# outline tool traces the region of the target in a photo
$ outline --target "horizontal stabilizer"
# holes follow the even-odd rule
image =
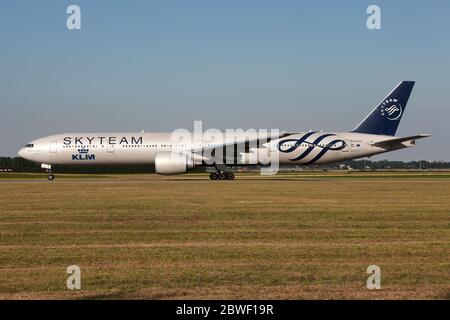
[[[410,145],[414,145],[414,141],[418,139],[429,137],[432,135],[430,134],[420,134],[414,136],[402,137],[390,139],[385,140],[374,143],[373,146],[377,147],[388,148],[392,147],[396,145],[402,144],[408,141]]]

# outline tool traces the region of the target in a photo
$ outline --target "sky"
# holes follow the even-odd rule
[[[188,1],[48,0],[44,1],[0,0],[0,156],[16,155],[18,149],[32,139],[61,132],[128,131],[171,131],[178,128],[192,129],[194,120],[202,120],[204,128],[276,128],[289,131],[319,130],[330,131],[345,131],[353,129],[397,83],[403,80],[415,80],[416,84],[396,135],[431,133],[434,137],[418,141],[417,147],[377,156],[373,159],[408,160],[450,160],[450,80],[450,1],[290,1],[222,0]],[[73,3],[81,8],[81,30],[70,30],[66,27],[67,7]],[[366,8],[373,3],[381,8],[381,30],[368,30]]]

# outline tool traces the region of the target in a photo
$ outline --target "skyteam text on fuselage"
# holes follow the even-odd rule
[[[261,165],[264,152],[265,158],[276,159],[279,165],[310,165],[337,162],[371,156],[413,146],[417,139],[431,136],[427,133],[404,137],[395,137],[396,132],[414,85],[414,81],[402,81],[388,94],[354,130],[347,132],[324,132],[320,131],[298,132],[282,132],[260,136],[238,132],[231,136],[226,134],[212,143],[209,139],[190,139],[180,142],[174,140],[172,133],[72,133],[54,135],[34,140],[25,145],[18,153],[20,157],[39,163],[48,171],[50,180],[54,179],[51,169],[53,165],[131,165],[136,164],[154,166],[157,173],[164,174],[180,174],[198,166],[213,166],[217,170],[209,175],[212,180],[234,179],[234,173],[218,169],[219,164],[225,167],[237,165]],[[222,151],[225,149],[240,150],[230,157]],[[248,148],[249,143],[256,147]]]

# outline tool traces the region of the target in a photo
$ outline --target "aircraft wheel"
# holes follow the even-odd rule
[[[234,173],[230,172],[227,172],[226,175],[226,179],[229,180],[234,180],[235,176]]]
[[[226,174],[222,171],[220,172],[219,172],[218,176],[219,180],[225,180],[226,178]]]
[[[48,176],[48,180],[53,181],[51,180],[55,180],[53,179],[55,178],[53,174],[49,174]]]
[[[213,180],[217,180],[218,178],[218,174],[216,172],[212,172],[210,175],[210,179]]]

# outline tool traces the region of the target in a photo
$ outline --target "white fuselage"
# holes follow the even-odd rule
[[[204,140],[189,141],[175,144],[171,133],[68,133],[45,137],[32,141],[19,151],[19,156],[35,162],[52,165],[132,165],[136,164],[147,165],[153,165],[157,154],[161,153],[186,151],[194,149],[211,148],[242,138],[238,136],[212,142]],[[281,165],[304,165],[328,163],[365,157],[391,150],[374,146],[376,142],[392,138],[392,136],[375,135],[347,132],[328,133],[324,132],[305,132],[285,136],[263,144],[258,150],[254,148],[246,154],[240,152],[238,158],[263,150],[277,156]]]

